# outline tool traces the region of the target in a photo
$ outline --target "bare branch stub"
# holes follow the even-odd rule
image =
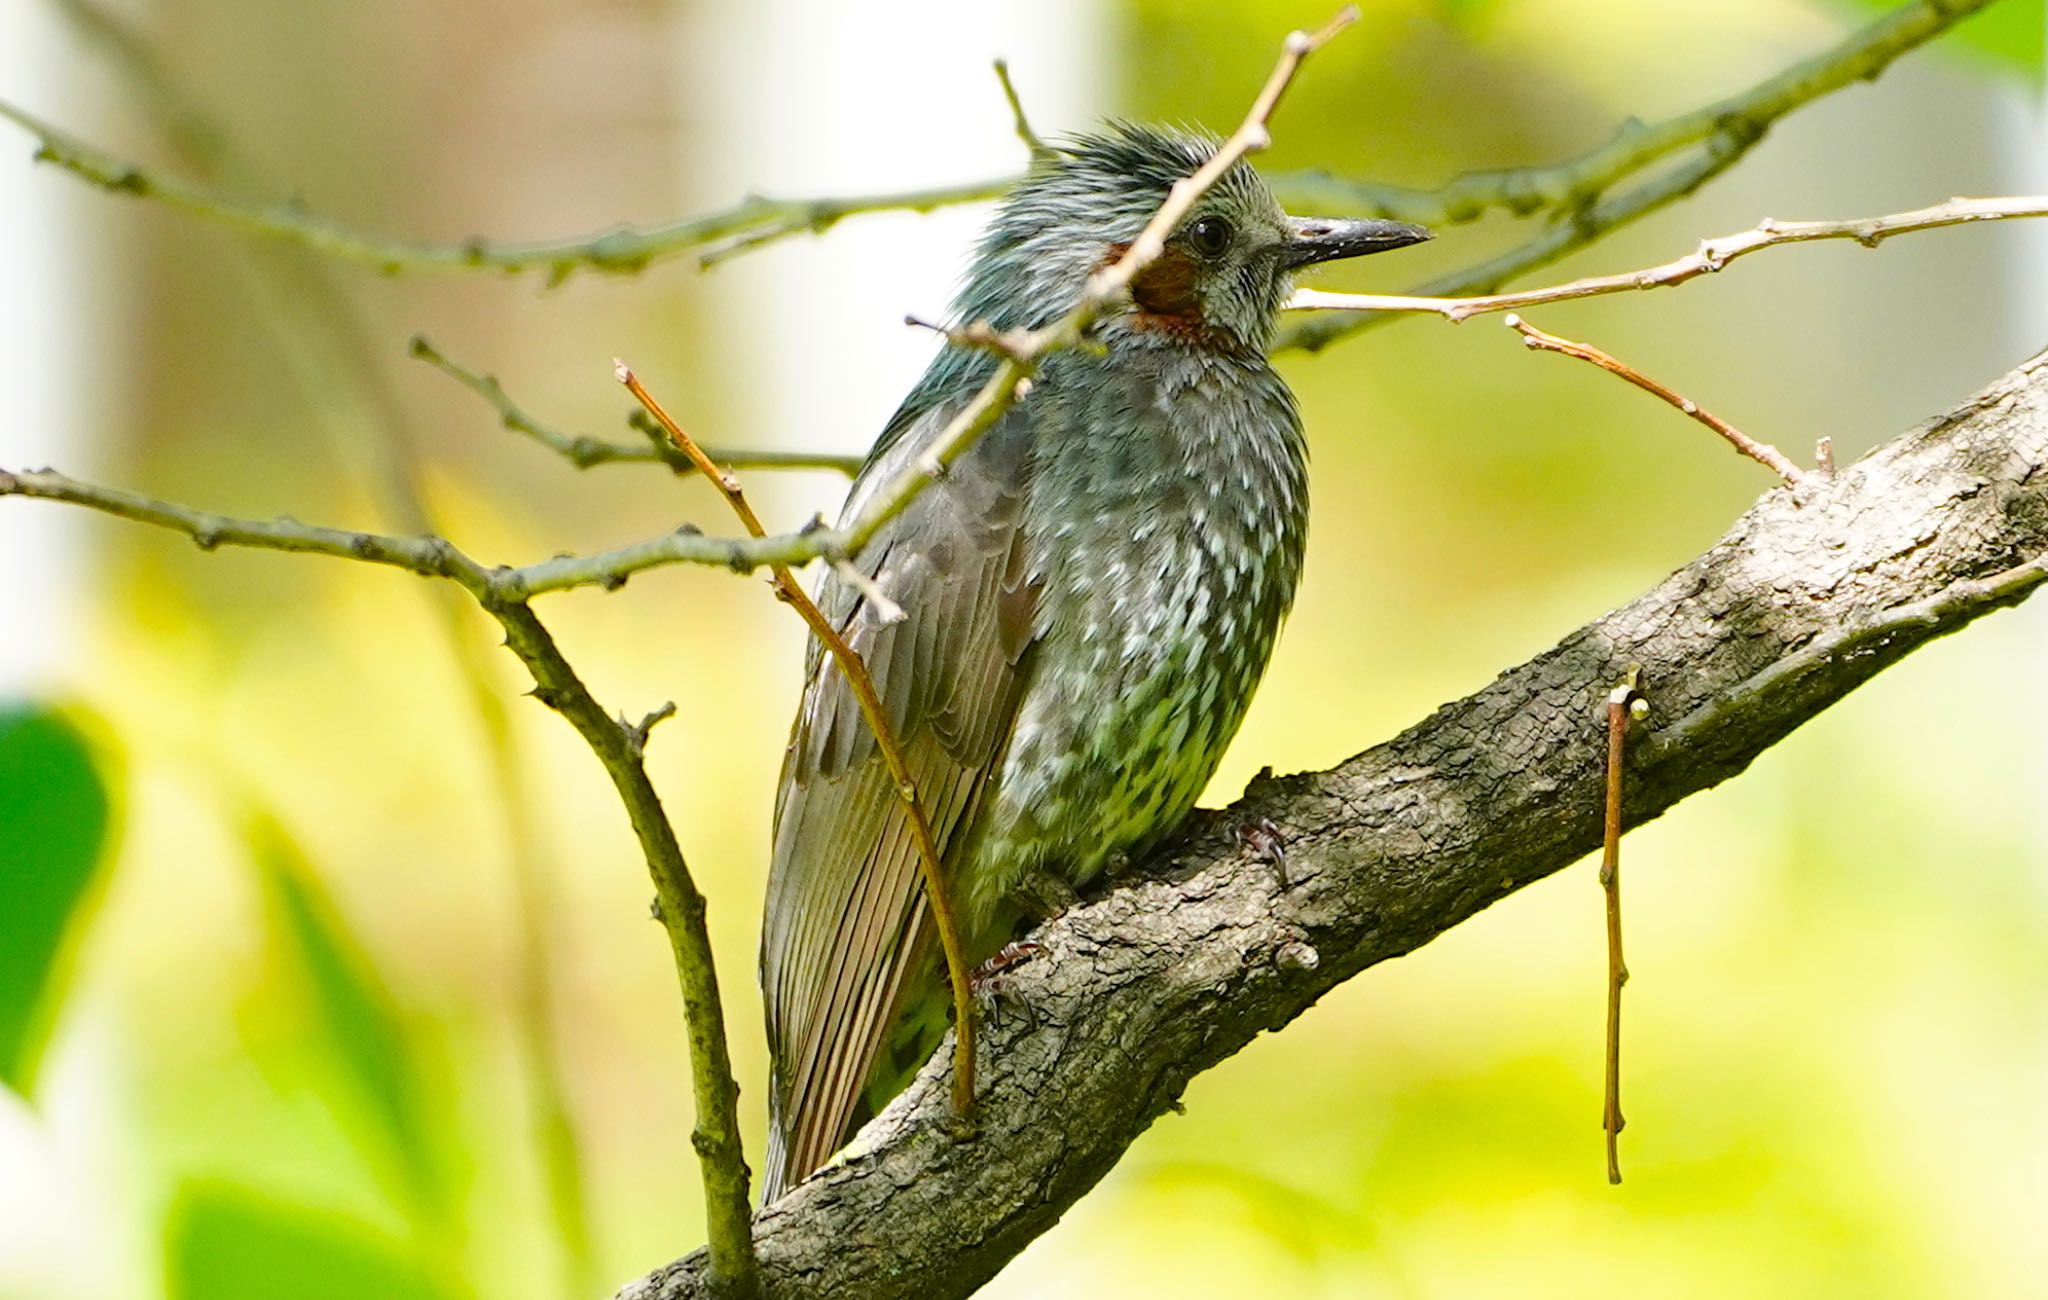
[[[1620,843],[1623,831],[1623,780],[1627,728],[1632,719],[1646,715],[1648,709],[1639,691],[1641,665],[1632,665],[1605,701],[1606,745],[1602,860],[1598,878],[1605,898],[1607,973],[1603,1116],[1608,1180],[1611,1185],[1622,1182],[1617,1141],[1625,1123],[1620,1104],[1621,996],[1629,977],[1623,953],[1620,889]]]
[[[1056,153],[1038,134],[1032,126],[1011,76],[1007,60],[998,57],[993,63],[993,69],[1012,115],[1015,132],[1035,163],[1052,158]]]

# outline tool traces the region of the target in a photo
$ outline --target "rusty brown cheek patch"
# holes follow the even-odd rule
[[[1165,332],[1192,344],[1222,347],[1230,342],[1223,332],[1210,326],[1203,316],[1198,288],[1200,266],[1186,251],[1170,247],[1133,278],[1130,293],[1137,312],[1133,323],[1136,329]],[[1128,251],[1129,243],[1111,243],[1099,268],[1111,265]]]
[[[1198,269],[1189,257],[1177,250],[1169,249],[1138,274],[1132,282],[1132,299],[1142,312],[1188,325],[1202,325],[1201,303],[1197,292]]]
[[[1156,318],[1141,322],[1141,326],[1190,328],[1204,325],[1197,287],[1199,268],[1183,250],[1170,247],[1135,276],[1131,284],[1131,297],[1142,316]],[[1129,251],[1129,242],[1110,244],[1097,270],[1112,265]]]

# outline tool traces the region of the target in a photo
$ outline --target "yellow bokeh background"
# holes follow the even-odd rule
[[[1601,899],[1586,865],[1525,889],[1411,957],[1370,971],[1195,1083],[1101,1186],[989,1287],[990,1296],[2048,1296],[2048,1208],[2048,609],[2022,608],[1930,648],[1628,842],[1627,1183],[1600,1176]],[[437,1246],[478,1296],[563,1294],[530,1119],[511,837],[526,834],[545,871],[555,1046],[588,1179],[594,1277],[608,1289],[702,1240],[679,1000],[642,865],[601,769],[456,595],[401,574],[305,557],[216,552],[111,522],[85,531],[84,616],[58,694],[92,712],[123,773],[121,841],[34,1110],[8,1099],[1,1120],[39,1133],[12,1197],[46,1202],[37,1223],[0,1224],[0,1294],[42,1299],[160,1294],[162,1215],[185,1179],[221,1178],[414,1240],[420,1232],[379,1161],[251,863],[243,815],[260,807],[287,829],[399,1013],[457,1207]],[[803,387],[819,371],[780,329],[878,265],[864,229],[965,242],[974,219],[874,216],[698,274],[686,258],[631,278],[381,277],[144,204],[81,200],[94,281],[78,330],[95,355],[96,447],[59,467],[225,512],[387,527],[378,480],[396,444],[437,523],[477,557],[515,562],[726,520],[707,489],[642,465],[572,471],[403,351],[418,330],[562,426],[628,438],[609,358],[626,355],[707,442],[859,450],[886,412],[850,400],[839,428],[749,427],[759,391]],[[1229,801],[1254,770],[1327,767],[1643,590],[1713,541],[1769,480],[1671,412],[1584,366],[1524,352],[1498,323],[1413,320],[1280,365],[1301,399],[1313,450],[1313,542],[1305,586],[1266,683],[1207,800]],[[236,140],[249,179],[346,221],[419,236],[537,236],[659,218],[736,199],[692,170],[704,129],[672,91],[768,33],[742,4],[163,0],[142,15],[164,68]],[[1777,0],[1626,5],[1580,0],[1378,4],[1308,71],[1279,118],[1268,163],[1429,186],[1461,170],[1553,161],[1593,147],[1629,114],[1652,121],[1738,90],[1849,32],[1866,10]],[[1965,397],[2048,342],[2048,248],[2037,231],[1976,229],[1769,253],[1678,292],[1554,308],[1538,324],[1598,342],[1798,456],[1827,435],[1844,461]],[[672,568],[539,606],[603,703],[633,716],[675,699],[648,759],[711,909],[751,1150],[759,1152],[766,1070],[752,969],[771,800],[802,648],[801,629],[754,577]],[[1556,278],[1659,261],[1764,217],[1853,216],[2048,186],[2038,88],[1949,41],[1789,119],[1722,182],[1545,273]],[[1280,33],[1323,16],[1318,5],[1128,0],[1089,17],[1103,110],[1228,127],[1264,74]],[[92,42],[66,37],[90,136],[176,171],[160,112]],[[508,817],[444,622],[484,646],[531,804]],[[1390,290],[1501,248],[1525,228],[1501,216],[1319,282]],[[841,479],[801,473],[750,477],[764,515],[785,526],[836,508]],[[872,147],[935,183],[963,171],[920,143],[935,102]],[[802,83],[754,87],[800,115],[834,111]]]

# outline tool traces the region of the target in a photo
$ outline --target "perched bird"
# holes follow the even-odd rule
[[[970,963],[985,960],[1013,934],[1035,881],[1088,882],[1117,854],[1138,854],[1170,832],[1191,808],[1241,721],[1294,594],[1306,544],[1306,454],[1293,397],[1265,356],[1293,272],[1310,264],[1415,244],[1429,232],[1393,221],[1302,219],[1285,214],[1254,170],[1241,162],[1208,191],[1095,330],[1101,348],[1053,354],[1028,394],[854,559],[905,617],[893,623],[852,584],[828,573],[818,603],[868,665],[930,818]],[[900,1089],[942,1036],[949,1001],[906,812],[846,679],[814,640],[778,797],[760,962],[773,1071],[766,1201],[822,1165],[860,1119]],[[1214,138],[1115,123],[1059,147],[1002,202],[980,243],[954,317],[1004,330],[1044,326],[1073,308],[1091,273],[1122,254],[1179,179],[1193,173],[1218,147]],[[844,507],[848,518],[959,412],[998,364],[984,351],[944,348],[877,439]]]

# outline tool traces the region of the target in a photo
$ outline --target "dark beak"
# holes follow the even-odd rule
[[[1290,270],[1326,261],[1354,257],[1403,247],[1431,239],[1433,234],[1423,227],[1385,219],[1343,219],[1290,217],[1291,236],[1280,248],[1281,265]]]

